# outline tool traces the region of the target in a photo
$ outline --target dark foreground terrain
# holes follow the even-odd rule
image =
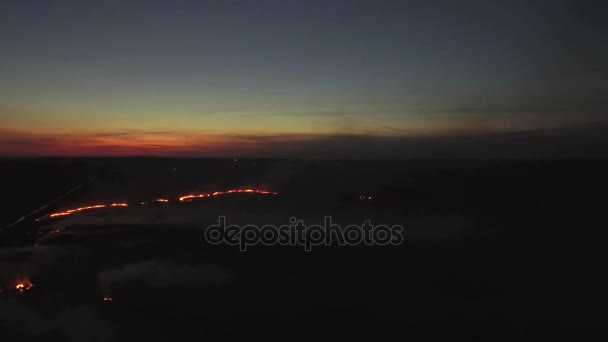
[[[46,159],[2,161],[2,226],[11,225],[0,232],[0,336],[3,341],[98,341],[215,340],[306,340],[328,338],[373,340],[380,337],[420,341],[596,340],[604,335],[607,280],[605,243],[607,235],[605,225],[608,164],[605,160],[540,160],[530,161],[416,160],[400,162],[233,160],[132,158],[126,159]],[[319,223],[328,214],[340,225],[367,221],[405,227],[405,242],[397,246],[316,246],[308,253],[300,246],[252,246],[242,253],[237,246],[208,244],[204,239],[204,228],[216,223],[221,214],[230,222],[242,224],[288,224],[290,217],[302,218],[306,223]],[[183,203],[176,199],[184,194],[210,192],[236,188],[266,189],[278,193],[274,196],[244,193]],[[49,213],[99,203],[127,203],[128,207],[105,208],[49,219]],[[155,198],[166,198],[170,202],[139,205]],[[18,283],[33,287],[25,291],[16,290]]]

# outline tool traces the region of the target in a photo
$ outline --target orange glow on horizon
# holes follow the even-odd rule
[[[178,156],[189,155],[218,157],[225,156],[233,156],[235,150],[242,151],[250,151],[255,155],[260,149],[260,144],[247,136],[256,137],[263,133],[255,131],[234,132],[230,131],[196,131],[179,129],[169,132],[156,132],[152,130],[134,130],[125,135],[124,130],[92,131],[86,131],[76,134],[65,134],[60,128],[57,132],[39,131],[31,131],[27,129],[16,129],[3,131],[0,135],[0,155],[9,156]],[[30,143],[42,140],[49,141],[43,145]],[[293,139],[299,139],[300,135],[296,135]]]

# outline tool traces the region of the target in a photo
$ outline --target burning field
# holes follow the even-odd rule
[[[264,196],[276,196],[277,192],[267,190],[247,188],[236,188],[223,191],[189,194],[173,198],[162,197],[136,203],[121,202],[99,203],[49,213],[34,220],[35,230],[26,234],[33,238],[31,246],[18,249],[3,249],[5,253],[19,259],[19,263],[11,263],[11,267],[5,267],[0,274],[0,293],[4,295],[15,294],[26,295],[34,288],[34,283],[29,279],[42,277],[42,283],[47,282],[43,279],[48,276],[47,270],[57,266],[56,260],[76,251],[76,255],[86,250],[85,254],[89,254],[88,246],[97,246],[107,248],[108,239],[112,239],[110,244],[121,248],[125,246],[133,247],[148,243],[162,242],[163,249],[168,246],[166,234],[169,227],[157,227],[163,221],[158,219],[158,205],[165,205],[168,210],[173,210],[171,217],[175,217],[177,224],[186,224],[185,227],[173,227],[171,233],[180,236],[184,232],[190,234],[195,231],[188,222],[201,222],[212,218],[209,214],[202,218],[198,214],[202,212],[197,207],[185,206],[182,204],[209,198],[230,197],[247,195]],[[146,266],[130,268],[134,270],[140,269],[139,276],[144,278],[158,273],[160,265],[167,270],[173,268],[165,264],[152,263]],[[123,226],[112,226],[112,218],[103,217],[98,223],[96,216],[82,217],[78,214],[103,212],[110,214],[124,224],[135,223],[136,227]],[[154,283],[170,283],[177,280],[184,282],[191,280],[196,282],[200,275],[188,277],[183,273],[167,275],[165,280],[155,279]],[[104,280],[102,287],[107,294],[101,297],[105,303],[114,300],[109,293],[109,282]],[[139,208],[144,211],[134,212],[116,211],[121,208],[130,209]],[[150,229],[140,225],[144,223],[148,225],[156,222],[155,228]],[[84,228],[93,223],[100,229]],[[157,241],[159,230],[163,232],[164,237]],[[55,272],[52,276],[55,280],[59,278]],[[217,214],[213,208],[208,208],[213,214]],[[196,274],[196,269],[187,271]],[[99,279],[110,279],[108,275]],[[70,265],[64,261],[63,266]],[[99,274],[115,274],[109,272]]]
[[[416,164],[365,167],[338,162],[302,166],[297,172],[272,172],[275,165],[265,162],[204,162],[148,161],[117,176],[116,166],[101,168],[102,180],[84,186],[3,231],[0,254],[0,335],[8,341],[60,340],[65,341],[157,341],[183,339],[210,340],[244,339],[285,340],[296,334],[306,340],[326,336],[343,339],[365,338],[370,341],[406,330],[416,340],[446,340],[456,331],[456,340],[496,340],[477,329],[480,325],[497,327],[504,341],[520,340],[525,329],[531,341],[556,337],[558,330],[543,330],[542,324],[573,327],[600,326],[600,317],[582,309],[582,302],[602,308],[605,283],[601,270],[603,230],[585,232],[595,239],[577,240],[572,228],[587,229],[579,220],[590,212],[589,205],[563,207],[562,189],[536,175],[526,183],[519,179],[535,168],[512,166],[517,172],[497,172],[498,167],[429,173],[436,165],[416,169]],[[309,224],[321,224],[325,215],[331,215],[339,225],[358,224],[368,219],[381,224],[401,224],[406,228],[404,245],[397,246],[320,246],[308,252],[294,246],[256,245],[243,252],[233,246],[206,243],[202,229],[217,224],[219,215],[236,225],[282,225],[295,216]],[[588,172],[571,178],[572,170],[554,166],[550,170],[565,170],[558,180],[589,179]],[[505,180],[505,187],[487,186],[486,179]],[[581,328],[567,338],[576,340],[586,332]],[[593,179],[604,180],[604,171]]]

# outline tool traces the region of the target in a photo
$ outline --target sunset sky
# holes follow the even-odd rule
[[[469,138],[567,130],[605,121],[608,101],[608,37],[604,14],[595,7],[572,1],[202,1],[5,1],[0,10],[0,156],[111,155],[245,156],[281,156],[293,152],[321,156],[328,149],[331,156],[373,157],[376,151],[393,151],[398,157],[409,151],[428,151],[428,141],[458,141]]]

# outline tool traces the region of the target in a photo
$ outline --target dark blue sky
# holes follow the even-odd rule
[[[608,38],[601,2],[556,1],[281,1],[3,1],[0,13],[0,114],[6,154],[122,153],[119,146],[127,146],[123,153],[238,154],[240,150],[264,156],[268,139],[285,143],[344,136],[402,138],[496,134],[552,129],[601,121],[606,117]],[[74,150],[67,147],[83,139],[91,143],[86,150]],[[357,151],[343,147],[350,155]]]

